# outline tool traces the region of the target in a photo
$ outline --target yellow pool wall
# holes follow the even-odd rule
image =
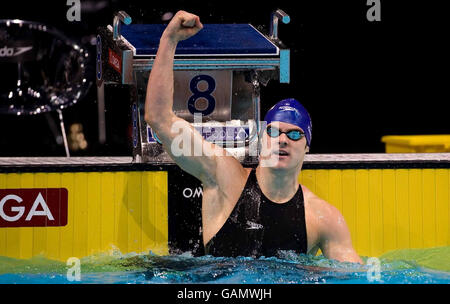
[[[123,254],[132,252],[141,253],[153,252],[160,255],[168,255],[168,171],[132,171],[123,172],[0,173],[0,189],[27,188],[67,188],[69,193],[68,224],[63,227],[36,227],[0,228],[0,256],[26,259],[39,255],[51,259],[64,261],[71,257],[82,257],[119,250]],[[344,217],[350,230],[354,247],[360,256],[379,256],[391,250],[413,248],[428,248],[450,245],[449,207],[450,203],[450,169],[308,169],[301,172],[299,182],[340,210]]]

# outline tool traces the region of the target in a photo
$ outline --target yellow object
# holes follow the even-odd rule
[[[0,256],[26,259],[39,255],[51,259],[65,261],[70,257],[76,257],[80,258],[100,253],[107,253],[117,249],[124,254],[132,252],[141,253],[150,251],[161,255],[168,254],[168,197],[167,172],[151,172],[141,171],[137,172],[85,172],[63,173],[0,173],[0,189],[29,188],[68,188],[68,224],[63,227],[38,227],[0,228]]]
[[[439,153],[450,152],[450,135],[409,135],[407,136],[383,136],[381,140],[383,142],[386,144],[386,153]]]
[[[123,254],[153,252],[160,255],[168,254],[168,171],[132,171],[126,172],[0,173],[0,189],[27,188],[68,188],[68,224],[63,227],[36,227],[0,228],[0,256],[25,259],[40,255],[53,260],[66,261],[70,257],[82,258],[118,249]],[[450,191],[450,168],[424,169],[399,169],[305,169],[300,173],[299,182],[328,202],[338,208],[345,218],[351,234],[354,247],[360,256],[379,256],[392,250],[414,248],[427,248],[450,245]]]
[[[391,250],[414,248],[427,248],[450,245],[449,207],[450,203],[450,169],[334,169],[320,170],[311,169],[302,171],[299,177],[299,182],[304,185],[320,197],[336,207],[343,215],[351,233],[354,249],[362,256],[378,256]]]

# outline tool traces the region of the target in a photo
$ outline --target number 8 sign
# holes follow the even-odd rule
[[[210,114],[214,111],[215,107],[215,98],[210,94],[214,92],[216,85],[214,78],[208,75],[199,75],[195,77],[190,81],[190,90],[193,94],[188,101],[188,109],[191,114],[200,113],[205,116]],[[208,105],[204,110],[196,108],[196,101],[201,98],[207,99]],[[205,81],[207,84],[206,90],[202,91],[199,90],[198,85],[201,81]]]
[[[231,70],[209,71],[211,70],[176,70],[174,73],[174,99],[173,110],[176,115],[191,122],[193,121],[193,116],[198,113],[210,120],[225,122],[231,120],[231,112],[233,75]]]

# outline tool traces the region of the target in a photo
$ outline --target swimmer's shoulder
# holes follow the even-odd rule
[[[321,198],[314,193],[304,185],[301,185],[304,197],[305,212],[310,215],[315,217],[320,222],[328,222],[331,220],[336,219],[342,217],[340,211],[334,206],[325,200]]]
[[[339,210],[334,206],[315,194],[306,187],[302,185],[302,189],[304,193],[305,215],[306,220],[314,230],[318,239],[328,239],[338,237],[347,231],[345,219]]]
[[[312,210],[318,210],[326,207],[329,203],[319,197],[308,188],[304,185],[300,184],[303,194],[305,206],[306,209],[306,207]]]

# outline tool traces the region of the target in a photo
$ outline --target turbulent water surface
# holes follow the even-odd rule
[[[335,284],[360,283],[417,284],[450,284],[450,246],[423,250],[408,250],[391,252],[370,263],[363,265],[333,261],[320,256],[297,255],[287,252],[283,253],[277,258],[260,258],[256,259],[243,257],[233,258],[219,258],[210,256],[194,257],[189,253],[167,256],[160,256],[152,254],[134,254],[122,255],[118,253],[85,257],[80,260],[80,281],[70,281],[74,276],[74,271],[68,273],[69,267],[64,263],[37,257],[27,260],[19,260],[0,256],[0,283],[33,283],[48,284],[89,283],[107,284],[190,283],[219,283],[223,284],[234,283],[281,284],[285,283],[304,284],[328,283]],[[365,262],[371,261],[364,257]]]

